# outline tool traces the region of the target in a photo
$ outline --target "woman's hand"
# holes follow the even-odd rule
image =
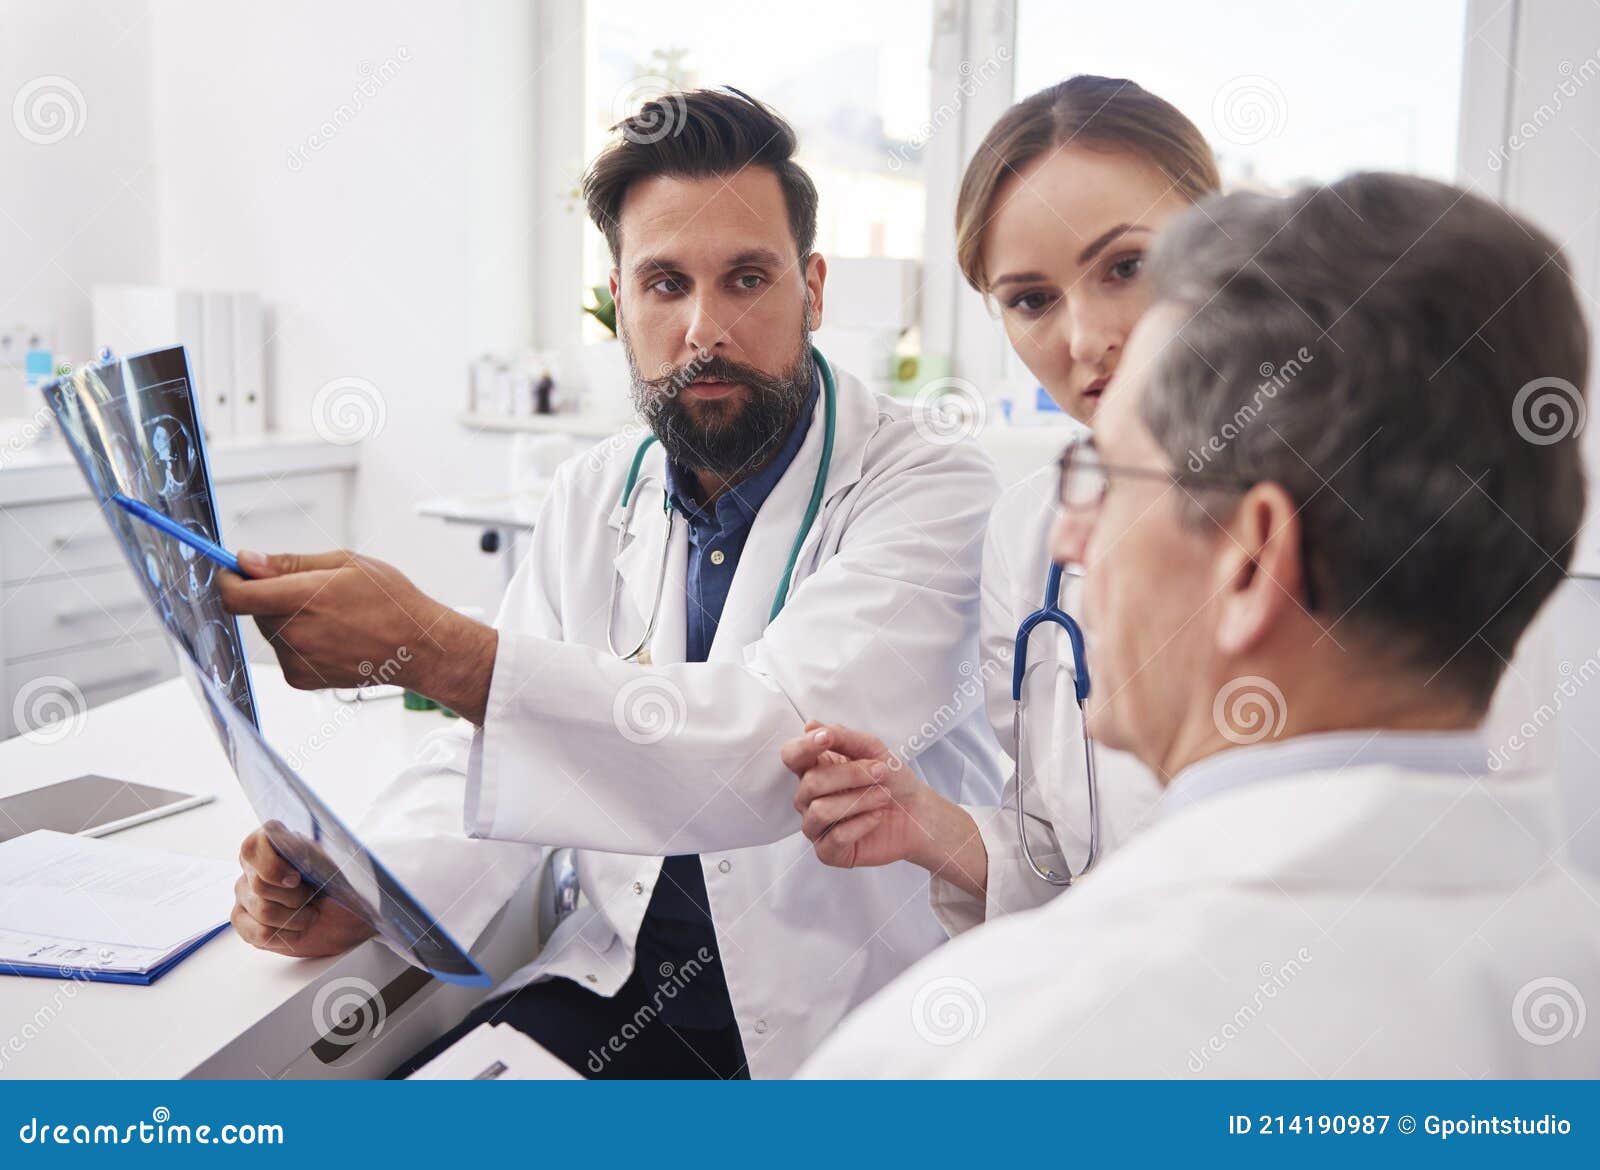
[[[784,762],[800,779],[794,806],[802,817],[802,829],[822,863],[843,868],[883,865],[904,859],[946,877],[981,897],[988,859],[975,823],[967,812],[935,791],[872,735],[852,729],[810,721],[804,735],[788,742],[781,751]]]

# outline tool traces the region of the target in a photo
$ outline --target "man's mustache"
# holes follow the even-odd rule
[[[749,366],[724,357],[715,355],[702,359],[694,359],[677,367],[664,367],[661,377],[644,380],[646,385],[659,396],[673,397],[693,382],[702,379],[715,379],[744,385],[757,392],[781,390],[785,384],[781,377],[775,377]]]

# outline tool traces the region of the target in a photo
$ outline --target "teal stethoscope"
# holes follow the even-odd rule
[[[813,346],[811,353],[821,378],[824,415],[824,441],[810,499],[792,546],[770,610],[768,621],[774,620],[782,610],[802,548],[820,511],[833,454],[836,424],[836,388],[833,372],[823,355]],[[613,573],[607,613],[607,639],[610,652],[624,661],[649,662],[648,649],[660,614],[675,514],[664,482],[662,488],[662,508],[667,520],[668,529],[659,565],[654,599],[644,633],[634,647],[625,653],[619,650],[613,636],[620,576]],[[617,548],[619,555],[628,541],[634,511],[640,494],[642,461],[657,437],[650,435],[640,443],[633,457],[620,499],[624,511]]]
[[[1024,738],[1024,691],[1026,679],[1031,669],[1027,663],[1028,640],[1039,625],[1057,625],[1066,632],[1073,656],[1075,697],[1082,717],[1091,685],[1086,664],[1084,637],[1080,625],[1059,605],[1063,566],[1052,563],[1048,571],[1043,606],[1026,617],[1021,624],[1015,639],[1012,687],[1016,757],[1014,772],[1017,806],[1017,828],[1025,860],[1036,876],[1054,886],[1069,886],[1095,864],[1099,853],[1100,820],[1093,744],[1085,718],[1083,730],[1086,773],[1089,803],[1089,830],[1088,853],[1077,875],[1064,865],[1061,873],[1040,864],[1032,852],[1026,829],[1028,817],[1024,807],[1026,742]]]

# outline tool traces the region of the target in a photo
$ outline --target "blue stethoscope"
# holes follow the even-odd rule
[[[824,441],[809,503],[797,532],[773,600],[768,621],[774,621],[783,608],[801,551],[820,511],[833,454],[836,426],[836,388],[833,370],[820,352],[812,346],[811,353],[821,377],[824,414]],[[675,513],[666,486],[662,483],[662,508],[667,520],[667,538],[663,543],[654,600],[646,627],[639,641],[626,654],[619,650],[613,638],[620,574],[613,574],[607,614],[607,639],[610,652],[624,661],[649,662],[647,649],[655,631],[661,608]],[[633,457],[620,499],[624,513],[617,546],[619,556],[628,540],[634,511],[640,494],[642,461],[657,437],[649,435],[640,443]]]
[[[1059,605],[1063,567],[1052,562],[1047,575],[1043,606],[1023,619],[1015,639],[1012,689],[1016,751],[1014,774],[1017,808],[1017,827],[1025,859],[1036,876],[1054,886],[1067,887],[1095,864],[1099,854],[1100,819],[1093,743],[1088,730],[1084,707],[1090,688],[1085,651],[1085,641],[1080,625]],[[1024,803],[1026,742],[1024,738],[1025,682],[1030,670],[1027,661],[1028,641],[1035,629],[1044,624],[1057,625],[1065,631],[1070,643],[1073,658],[1075,695],[1083,725],[1086,778],[1089,802],[1089,840],[1086,860],[1076,875],[1065,864],[1061,873],[1040,864],[1032,852],[1026,829],[1028,817]]]

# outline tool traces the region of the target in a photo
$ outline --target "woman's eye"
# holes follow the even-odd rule
[[[1040,313],[1047,307],[1051,299],[1049,295],[1043,292],[1035,291],[1019,295],[1009,302],[1008,307],[1014,310],[1031,315]]]
[[[1110,267],[1110,274],[1119,281],[1126,281],[1134,279],[1142,268],[1143,255],[1134,255],[1117,260]]]

